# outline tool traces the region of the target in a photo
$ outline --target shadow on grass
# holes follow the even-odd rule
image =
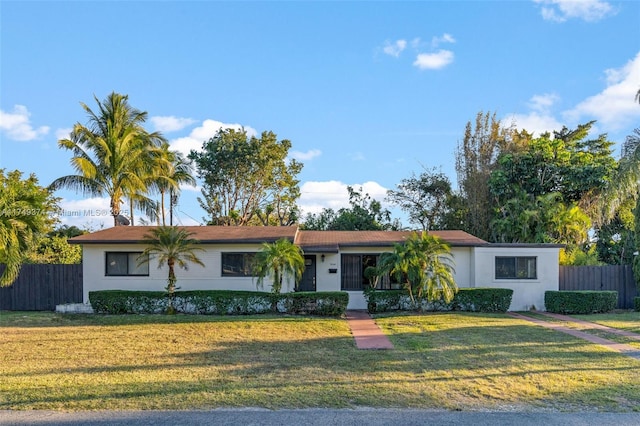
[[[637,374],[638,364],[632,361],[620,363],[620,355],[612,352],[590,353],[584,343],[568,338],[519,343],[492,342],[493,349],[454,346],[416,349],[404,344],[419,338],[413,333],[392,335],[397,349],[392,351],[363,351],[355,349],[351,337],[322,338],[274,342],[222,341],[203,351],[178,354],[180,361],[91,367],[63,368],[34,372],[3,375],[7,379],[22,378],[32,384],[11,395],[6,394],[0,408],[11,409],[54,407],[67,409],[82,408],[98,409],[114,404],[120,408],[203,408],[233,406],[253,406],[269,408],[330,407],[350,407],[362,405],[440,408],[456,408],[457,404],[470,404],[466,383],[501,383],[507,381],[520,386],[538,376],[561,381],[563,377],[580,374],[586,376],[616,374],[630,377],[628,384],[602,384],[595,390],[584,389],[571,394],[542,392],[538,395],[504,395],[504,400],[517,399],[519,403],[544,405],[575,404],[578,409],[584,409],[586,402],[592,404],[595,398],[605,398],[598,406],[614,404],[614,399],[629,401],[624,407],[635,407],[632,401],[640,402],[640,391],[633,383],[632,372]],[[36,381],[39,375],[61,374],[64,378],[54,388],[46,389]],[[474,395],[473,404],[498,404],[502,397]],[[465,402],[443,401],[438,389],[448,389],[452,395],[461,394]],[[445,331],[430,332],[428,338],[441,341],[450,339]],[[466,326],[464,333],[481,331]],[[168,374],[176,378],[167,381]]]
[[[283,315],[267,314],[245,315],[196,315],[178,314],[174,315],[154,314],[127,314],[119,315],[97,314],[77,314],[34,311],[0,311],[0,328],[6,327],[25,328],[34,327],[91,326],[99,325],[104,326],[115,326],[145,324],[168,324],[191,323],[224,322],[251,321],[276,321],[289,320],[293,321],[319,319],[341,319],[336,317],[323,317],[299,315]]]

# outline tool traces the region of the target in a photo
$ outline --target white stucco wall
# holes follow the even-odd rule
[[[130,290],[163,291],[166,285],[168,270],[164,264],[159,270],[157,260],[151,259],[149,263],[149,276],[105,276],[106,260],[105,252],[139,252],[143,250],[142,246],[134,244],[90,245],[83,245],[83,302],[88,303],[88,291],[105,290]],[[238,290],[257,291],[256,279],[251,277],[221,277],[221,252],[257,252],[260,247],[253,245],[226,245],[222,246],[208,245],[205,251],[196,253],[206,267],[191,263],[186,271],[176,267],[177,285],[182,290]],[[262,291],[271,291],[270,280],[266,279]],[[287,285],[283,284],[283,291],[286,291]],[[290,290],[294,289],[291,283]]]
[[[475,248],[475,260],[474,270],[475,280],[474,287],[510,288],[514,290],[510,311],[520,311],[532,309],[545,310],[544,299],[544,293],[549,290],[559,290],[559,247],[501,247],[489,246]],[[495,279],[495,256],[535,256],[537,260],[537,279]]]
[[[340,291],[340,256],[336,253],[324,253],[324,261],[322,261],[322,254],[316,254],[316,291]],[[329,269],[336,269],[336,273],[330,273]],[[307,255],[313,255],[313,253],[304,253]]]
[[[548,290],[558,290],[558,280],[559,272],[558,259],[559,249],[547,247],[504,247],[489,246],[485,247],[453,247],[452,252],[455,264],[455,272],[454,277],[459,287],[485,287],[512,288],[514,293],[510,310],[528,310],[534,306],[539,310],[544,310],[544,292]],[[140,245],[132,244],[90,245],[83,245],[84,302],[88,303],[88,292],[98,290],[144,290],[161,291],[166,287],[167,270],[166,266],[158,269],[156,260],[151,259],[149,267],[149,276],[105,276],[105,252],[138,252],[143,250]],[[193,264],[189,265],[189,270],[176,269],[177,283],[181,290],[242,290],[253,291],[257,290],[255,277],[221,277],[221,252],[259,252],[259,245],[237,245],[208,245],[198,255],[206,267]],[[316,291],[341,291],[341,253],[366,254],[378,254],[390,250],[390,247],[346,247],[339,253],[324,253],[324,262],[320,253],[316,255]],[[495,256],[535,256],[537,260],[537,280],[513,280],[495,279]],[[349,291],[349,309],[366,309],[366,303],[362,291]],[[270,292],[271,286],[268,278],[261,290]],[[283,291],[293,291],[293,283],[283,285]],[[330,273],[329,269],[335,269],[337,273]]]

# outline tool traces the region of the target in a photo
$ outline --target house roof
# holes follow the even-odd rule
[[[391,246],[395,243],[400,243],[404,241],[412,235],[415,231],[299,231],[296,242],[304,251],[333,252],[337,252],[339,247],[350,247]],[[463,231],[430,231],[429,234],[437,236],[443,239],[451,246],[479,246],[488,244],[487,242]]]
[[[283,238],[293,241],[305,251],[326,252],[337,252],[340,247],[374,247],[388,246],[405,241],[414,231],[312,231],[300,230],[295,226],[285,227],[207,226],[188,226],[184,228],[191,232],[193,238],[198,240],[202,243],[232,244],[273,242]],[[73,244],[128,244],[141,242],[148,231],[155,227],[147,226],[118,226],[92,233],[78,236],[68,240]],[[431,231],[430,234],[440,237],[452,246],[487,246],[487,242],[463,231]]]
[[[297,231],[297,227],[253,227],[231,226],[187,226],[183,228],[192,233],[192,238],[196,239],[203,243],[254,243],[273,242],[283,238],[293,241]],[[150,226],[118,226],[91,233],[82,235],[69,239],[69,243],[76,244],[128,244],[141,242],[149,231],[156,227]]]

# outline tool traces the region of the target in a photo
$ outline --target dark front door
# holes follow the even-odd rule
[[[316,291],[316,255],[304,255],[305,269],[300,283],[299,284],[299,291]]]

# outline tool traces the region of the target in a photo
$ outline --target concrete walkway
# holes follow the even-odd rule
[[[611,340],[606,339],[556,323],[550,322],[513,312],[507,313],[512,317],[529,321],[543,327],[559,331],[590,342],[604,346],[612,350],[623,354],[638,360],[640,360],[640,349],[634,347],[627,344],[618,343]],[[593,328],[600,328],[604,326],[592,327],[597,325],[597,324],[579,320],[571,317],[565,316],[556,317],[555,314],[546,314],[557,319],[562,319],[563,321],[578,322],[589,325]],[[613,329],[605,327],[609,331]]]
[[[352,310],[348,310],[346,313],[346,317],[356,344],[358,349],[392,349],[394,348],[392,343],[366,311]]]
[[[581,325],[587,328],[600,330],[605,331],[609,333],[620,335],[631,339],[640,341],[640,334],[624,330],[614,328],[595,323],[582,320],[575,318],[570,316],[552,313],[544,312],[540,312],[543,314],[550,317],[560,320],[568,322],[573,322]]]

